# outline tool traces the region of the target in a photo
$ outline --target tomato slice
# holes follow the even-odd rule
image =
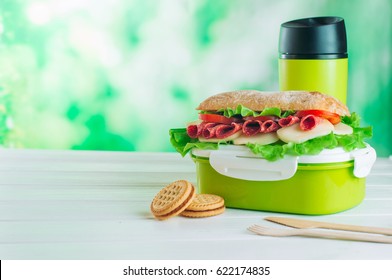
[[[268,120],[272,120],[274,121],[278,119],[278,117],[274,116],[259,116],[255,117],[253,116],[247,116],[249,117],[244,117],[245,120],[258,120],[263,122]]]
[[[222,115],[216,114],[199,114],[199,119],[200,119],[206,122],[219,123],[226,124],[230,124],[233,122],[239,121],[237,120],[239,119],[232,117],[229,118]]]
[[[320,117],[326,119],[332,123],[332,124],[336,124],[340,122],[340,117],[338,114],[323,110],[301,110],[303,111],[298,111],[295,115],[298,117],[304,117],[308,115],[312,115]]]

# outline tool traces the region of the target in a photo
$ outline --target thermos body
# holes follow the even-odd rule
[[[281,90],[295,90],[318,91],[333,96],[346,105],[348,73],[348,62],[347,45],[345,25],[343,19],[339,17],[317,17],[294,20],[281,24],[279,43],[279,84]]]
[[[279,85],[281,90],[299,90],[318,91],[335,97],[345,104],[346,103],[348,72],[348,58],[342,58],[340,59],[326,59],[322,60],[318,59],[279,59]]]

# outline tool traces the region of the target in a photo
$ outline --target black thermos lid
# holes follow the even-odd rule
[[[326,59],[347,58],[347,43],[344,19],[339,17],[314,17],[312,18],[305,18],[291,21],[281,24],[279,43],[279,48],[280,58],[295,59]]]

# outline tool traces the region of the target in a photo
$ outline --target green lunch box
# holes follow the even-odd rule
[[[349,209],[361,203],[365,196],[365,178],[369,173],[376,159],[376,151],[369,145],[365,148],[347,152],[340,148],[322,151],[319,155],[299,156],[286,156],[281,160],[270,162],[252,153],[248,148],[241,146],[228,145],[219,147],[219,150],[207,150],[193,149],[191,155],[196,165],[198,189],[200,193],[216,194],[224,198],[226,207],[256,210],[313,215],[331,214]]]

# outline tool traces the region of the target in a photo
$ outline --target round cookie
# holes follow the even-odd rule
[[[216,195],[210,194],[196,194],[196,195],[192,202],[180,215],[187,217],[195,218],[208,217],[218,215],[225,211],[224,200],[222,197]]]
[[[164,220],[177,215],[183,211],[190,205],[192,201],[195,196],[195,189],[193,185],[189,182],[185,180],[179,180],[170,184],[161,190],[154,198],[150,206],[151,211],[156,218],[160,220]]]

